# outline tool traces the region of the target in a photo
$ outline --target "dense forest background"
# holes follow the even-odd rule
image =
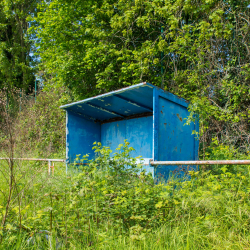
[[[250,7],[248,0],[89,0],[83,1],[53,0],[49,1],[27,0],[6,1],[2,0],[0,4],[0,69],[1,109],[12,116],[13,132],[17,138],[15,146],[23,152],[36,151],[41,155],[48,155],[58,152],[63,152],[65,136],[64,127],[64,113],[57,108],[62,104],[103,93],[141,82],[146,81],[189,100],[191,115],[187,122],[191,121],[194,112],[199,114],[200,128],[197,132],[200,137],[200,158],[205,158],[207,153],[211,155],[211,146],[227,145],[231,151],[235,149],[242,154],[248,154],[249,150],[250,87]],[[39,92],[35,99],[35,81]],[[6,119],[1,114],[1,120]],[[222,158],[228,157],[222,154]]]

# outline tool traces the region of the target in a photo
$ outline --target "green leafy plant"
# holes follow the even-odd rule
[[[173,249],[184,248],[195,249],[199,248],[206,249],[224,248],[225,246],[231,249],[247,248],[250,243],[249,224],[249,215],[248,211],[250,207],[248,196],[250,188],[250,170],[247,165],[244,171],[233,171],[227,166],[220,167],[220,171],[208,170],[190,171],[187,177],[175,179],[174,176],[164,183],[155,184],[152,176],[144,171],[142,164],[137,164],[138,159],[130,157],[130,153],[134,149],[129,146],[129,141],[118,146],[117,152],[112,152],[109,147],[104,147],[99,143],[95,143],[93,148],[96,153],[96,158],[89,160],[87,155],[76,159],[76,164],[71,166],[70,174],[65,175],[65,166],[59,164],[54,175],[48,176],[46,169],[42,170],[41,166],[25,164],[18,167],[17,176],[25,172],[25,177],[17,180],[18,191],[22,191],[21,204],[16,198],[20,192],[13,190],[13,197],[4,228],[2,228],[1,234],[3,238],[2,245],[4,249],[13,249],[17,246],[21,249],[45,249],[49,243],[52,249],[62,248],[77,249],[149,249]],[[0,181],[0,194],[0,217],[3,218],[6,204],[3,193],[6,192],[4,182]],[[47,241],[41,232],[45,232],[51,241]],[[4,177],[0,173],[0,177],[3,181]],[[78,163],[84,163],[80,168]]]

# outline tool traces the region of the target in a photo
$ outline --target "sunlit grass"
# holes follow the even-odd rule
[[[189,172],[189,177],[181,179],[172,179],[163,184],[153,184],[152,178],[143,174],[138,175],[133,173],[137,169],[129,171],[121,163],[128,149],[125,145],[123,153],[111,162],[108,154],[104,149],[101,157],[85,166],[83,170],[65,172],[65,165],[61,163],[55,164],[55,174],[48,176],[48,164],[24,162],[15,162],[15,186],[11,200],[11,205],[5,226],[1,232],[2,236],[1,249],[117,249],[156,249],[250,249],[250,208],[249,193],[250,189],[249,168],[244,168],[244,172],[240,171],[236,172],[228,167],[223,167],[216,172]],[[4,161],[1,165],[0,222],[4,216],[8,194],[8,163]]]

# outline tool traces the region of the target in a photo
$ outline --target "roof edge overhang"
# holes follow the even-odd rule
[[[146,82],[143,82],[141,83],[127,87],[117,90],[113,91],[103,94],[92,97],[82,100],[68,104],[60,106],[61,109],[66,109],[69,107],[86,102],[90,101],[96,98],[107,97],[112,95],[121,93],[125,91],[134,89],[135,88],[145,85],[147,85],[153,88],[157,88],[157,89],[165,94],[167,94],[166,98],[173,102],[181,105],[187,107],[189,103],[187,100],[169,92],[165,91],[162,89],[156,86]],[[176,101],[176,98],[180,99],[178,100],[180,101]]]
[[[127,87],[117,90],[113,91],[103,94],[102,94],[92,97],[82,100],[68,104],[60,106],[60,108],[65,109],[71,106],[72,106],[86,102],[90,101],[97,98],[107,97],[113,95],[121,93],[125,91],[131,90],[138,87],[145,85],[151,86],[153,89],[155,86],[151,84],[146,82],[143,82],[141,83]]]
[[[182,106],[186,108],[188,107],[188,101],[149,83],[143,82],[138,84],[103,94],[68,104],[61,106],[60,108],[76,113],[83,114],[92,117],[97,120],[103,121],[113,119],[126,119],[132,116],[142,114],[147,114],[147,116],[150,112],[153,116],[154,107],[153,102],[155,94],[156,95],[160,96],[174,103]]]

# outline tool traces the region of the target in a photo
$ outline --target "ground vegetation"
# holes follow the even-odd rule
[[[65,176],[65,166],[57,165],[54,175],[48,175],[46,166],[39,164],[24,164],[17,161],[1,164],[0,208],[1,230],[1,245],[2,249],[123,249],[244,249],[249,248],[249,202],[248,195],[250,186],[249,179],[249,167],[233,169],[229,166],[218,167],[211,170],[189,171],[187,176],[177,178],[174,174],[169,177],[168,181],[155,183],[151,175],[144,172],[142,166],[137,163],[138,159],[129,157],[132,149],[126,140],[123,145],[119,145],[114,155],[108,147],[102,147],[100,143],[93,145],[96,155],[96,159],[88,161],[88,165],[83,167],[71,166],[71,170]],[[88,156],[79,156],[78,160],[87,161]],[[13,179],[12,185],[6,176],[11,174]]]

